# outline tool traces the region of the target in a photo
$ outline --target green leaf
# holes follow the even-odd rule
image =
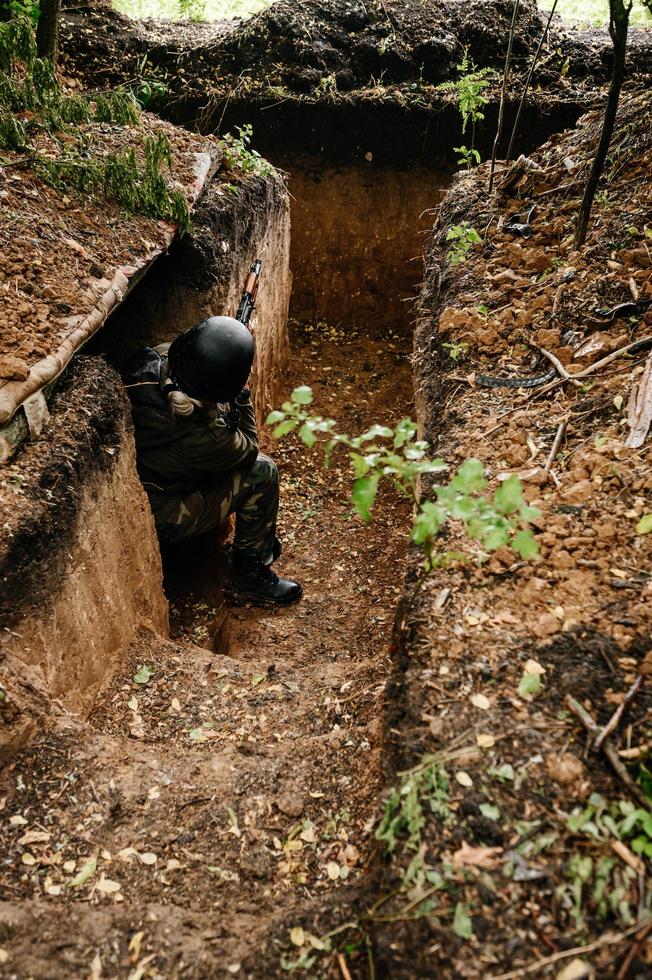
[[[531,673],[524,671],[518,687],[518,691],[520,698],[529,699],[539,693],[541,689],[541,676],[537,673]]]
[[[514,781],[515,776],[513,767],[510,763],[506,763],[497,768],[490,767],[487,774],[495,776],[499,781]]]
[[[295,429],[300,423],[294,419],[287,419],[286,421],[282,422],[274,429],[272,434],[274,438],[279,439]]]
[[[487,533],[483,535],[482,540],[484,547],[489,551],[494,551],[506,544],[509,539],[509,534],[506,527],[497,526],[489,529]]]
[[[301,386],[293,390],[291,397],[292,402],[298,405],[310,405],[313,401],[313,396],[312,389],[308,386]]]
[[[303,443],[310,448],[315,444],[317,440],[313,433],[312,429],[306,421],[301,427],[298,434]]]
[[[68,884],[69,889],[79,887],[87,882],[95,873],[97,869],[97,857],[92,857],[86,862],[78,873]]]
[[[455,908],[453,923],[453,930],[458,937],[469,940],[473,935],[472,923],[466,907],[463,903],[458,902]]]
[[[357,453],[351,451],[350,457],[356,479],[363,477],[370,471],[370,465],[369,460]]]
[[[388,427],[377,424],[371,426],[369,430],[362,435],[362,439],[366,441],[372,440],[376,438],[392,438],[394,435],[394,430]]]
[[[539,553],[539,548],[538,544],[534,538],[532,531],[528,529],[519,531],[514,537],[511,542],[511,547],[523,560],[529,560],[535,557]]]
[[[368,523],[371,519],[371,512],[376,496],[380,479],[380,473],[373,473],[356,480],[353,488],[352,495],[353,503],[358,514]]]
[[[517,476],[513,474],[501,483],[494,493],[494,504],[501,514],[509,514],[513,513],[519,509],[523,503],[522,490],[521,482]]]
[[[147,685],[152,677],[154,672],[152,668],[146,665],[141,665],[136,673],[133,677],[133,682],[142,685]]]
[[[647,513],[639,520],[636,526],[636,534],[647,534],[652,532],[652,513]]]
[[[487,803],[482,803],[479,807],[481,814],[487,818],[494,821],[498,821],[501,815],[499,807],[493,804]]]
[[[464,461],[457,471],[456,475],[451,482],[451,485],[455,490],[469,493],[482,491],[486,485],[486,481],[483,474],[484,470],[483,464],[477,459],[472,458]]]
[[[266,422],[267,425],[274,425],[282,421],[285,417],[285,413],[279,410],[274,410],[267,415]]]

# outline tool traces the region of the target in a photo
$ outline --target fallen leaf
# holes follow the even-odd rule
[[[327,875],[330,880],[338,880],[340,876],[340,866],[335,862],[332,861],[327,863],[326,868]]]
[[[461,785],[465,787],[473,787],[473,781],[470,776],[467,772],[462,770],[463,771],[457,771],[455,775],[456,781]]]
[[[105,894],[114,894],[121,889],[121,884],[118,882],[102,875],[98,882],[95,884],[95,889]]]
[[[303,928],[299,926],[292,928],[290,932],[290,940],[293,945],[300,947],[304,945],[305,941],[305,934]]]
[[[145,935],[144,931],[137,931],[132,937],[128,945],[128,949],[132,956],[132,963],[136,963],[140,957],[142,941]]]
[[[455,868],[470,867],[477,867],[487,869],[494,869],[500,862],[500,856],[503,852],[502,847],[471,847],[463,840],[461,847],[453,855],[452,861]]]
[[[583,980],[583,978],[587,978],[593,974],[593,968],[583,960],[576,958],[564,967],[556,976],[556,980]]]
[[[79,872],[68,884],[68,888],[76,888],[86,883],[95,873],[97,869],[97,857],[93,857],[88,859]]]
[[[22,846],[26,846],[33,843],[47,843],[50,839],[50,833],[38,831],[28,831],[18,840],[18,844]]]
[[[96,953],[90,965],[90,972],[88,980],[101,980],[102,970],[102,962],[99,953]]]
[[[150,866],[156,864],[158,858],[156,854],[152,852],[145,852],[138,855],[139,859],[142,864]]]
[[[453,925],[453,930],[458,937],[465,939],[470,939],[473,935],[472,923],[465,905],[461,903],[457,903],[454,914]]]
[[[480,734],[476,735],[476,744],[481,748],[489,748],[495,745],[495,737],[490,734]]]
[[[36,859],[32,853],[28,852],[24,852],[21,856],[22,863],[28,866],[32,866],[36,864]]]
[[[133,678],[134,683],[141,685],[145,685],[149,683],[154,672],[152,668],[146,665],[141,665]]]
[[[15,826],[24,826],[29,822],[21,815],[17,814],[10,817],[9,820],[10,825]]]
[[[481,710],[487,710],[491,707],[491,703],[485,695],[481,693],[476,693],[471,696],[470,700],[473,705],[477,708]]]

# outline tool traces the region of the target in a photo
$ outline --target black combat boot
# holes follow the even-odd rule
[[[282,545],[279,539],[275,536],[272,548],[272,551],[270,555],[264,563],[268,567],[270,566],[279,559],[282,553]]]
[[[280,578],[272,571],[271,567],[254,558],[234,552],[230,576],[225,589],[225,595],[234,602],[248,602],[259,605],[277,604],[288,605],[300,599],[302,594],[302,587],[293,581]]]

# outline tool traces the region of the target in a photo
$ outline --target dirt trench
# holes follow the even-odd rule
[[[42,731],[2,774],[0,786],[6,859],[0,871],[0,947],[6,955],[0,977],[268,977],[282,974],[282,959],[297,960],[289,931],[300,926],[318,938],[350,918],[372,875],[373,827],[380,792],[385,687],[391,672],[390,638],[406,553],[407,505],[389,492],[380,498],[376,520],[367,527],[351,512],[349,467],[341,457],[325,472],[318,450],[308,450],[295,438],[274,446],[266,434],[266,447],[279,462],[282,484],[281,534],[285,550],[279,568],[304,583],[304,601],[285,611],[227,610],[221,598],[225,551],[215,535],[163,553],[166,589],[171,602],[172,641],[143,630],[83,725],[71,716],[63,727]],[[318,412],[335,417],[344,431],[358,432],[375,422],[389,424],[414,412],[411,377],[411,302],[418,287],[422,238],[430,224],[425,209],[436,204],[444,176],[434,172],[320,170],[307,163],[290,178],[294,228],[292,264],[294,275],[290,365],[284,388],[310,383]],[[316,950],[316,972],[329,970],[329,953]]]

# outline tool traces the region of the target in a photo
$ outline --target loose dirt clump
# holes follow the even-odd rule
[[[346,920],[367,880],[379,778],[383,696],[390,668],[388,641],[406,545],[406,504],[387,493],[379,521],[367,528],[353,515],[346,461],[336,458],[327,473],[317,453],[293,439],[271,448],[282,475],[282,568],[304,583],[305,600],[284,611],[229,611],[225,654],[142,632],[85,723],[71,718],[67,726],[43,730],[1,775],[0,810],[3,832],[1,943],[12,973],[58,977],[85,976],[94,968],[109,976],[140,969],[143,976],[284,976],[280,958],[317,957],[316,971],[328,970],[333,956],[319,938]],[[410,372],[402,338],[377,330],[368,336],[319,323],[296,328],[290,385],[310,382],[318,409],[338,415],[350,429],[393,420],[410,412]],[[208,635],[221,602],[215,583],[202,581],[194,598],[196,625]],[[43,924],[62,911],[56,931]],[[175,554],[165,555],[174,577]]]
[[[473,456],[482,460],[493,487],[512,473],[519,475],[527,500],[542,512],[535,522],[540,550],[534,561],[517,561],[508,549],[431,578],[415,602],[407,588],[398,627],[400,700],[392,723],[402,737],[390,743],[406,794],[412,786],[423,808],[421,826],[412,810],[411,837],[398,826],[386,886],[401,889],[377,917],[381,966],[391,975],[477,977],[556,976],[568,960],[580,958],[603,976],[615,976],[631,951],[630,976],[648,975],[651,949],[628,932],[650,906],[645,838],[633,829],[649,810],[646,753],[652,726],[652,694],[648,689],[652,619],[651,536],[643,518],[650,510],[651,475],[649,437],[636,449],[626,445],[633,417],[631,393],[650,366],[652,266],[648,247],[651,108],[649,93],[633,93],[624,99],[605,177],[596,201],[586,249],[573,251],[573,224],[601,122],[598,114],[585,117],[577,130],[552,139],[526,163],[498,174],[498,195],[487,197],[488,167],[458,177],[442,206],[434,237],[416,342],[417,380],[427,435],[451,466]],[[616,761],[628,767],[631,783],[625,786],[603,754],[593,751],[570,696],[602,727],[639,676],[643,679],[622,725],[612,736]],[[515,378],[545,373],[551,363],[535,346],[551,351],[571,374],[594,367],[576,386],[556,379],[532,389],[484,387],[482,377]],[[481,240],[456,255],[449,230],[464,228],[475,227]],[[566,432],[550,459],[551,447],[562,422]],[[645,342],[601,364],[633,341]],[[465,546],[454,532],[446,547]]]

